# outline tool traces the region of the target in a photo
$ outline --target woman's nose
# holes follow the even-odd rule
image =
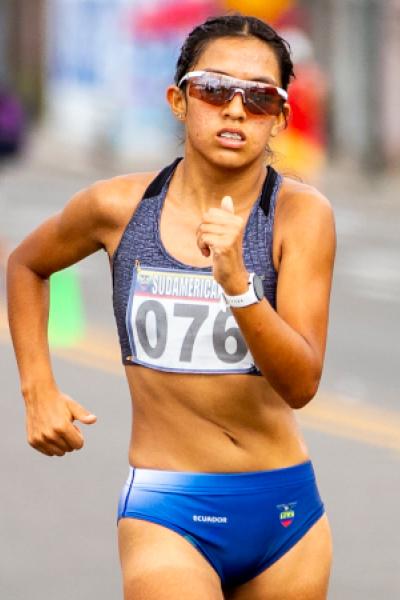
[[[237,118],[242,117],[246,115],[245,109],[244,98],[243,92],[240,90],[236,90],[232,98],[224,107],[224,114],[228,114]]]

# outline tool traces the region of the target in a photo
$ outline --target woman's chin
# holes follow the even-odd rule
[[[227,151],[224,149],[211,154],[210,155],[215,163],[222,168],[227,169],[236,169],[241,168],[252,165],[258,160],[263,161],[265,157],[261,156],[255,156],[248,153],[237,151]]]
[[[261,162],[264,161],[264,156],[254,156],[240,150],[235,150],[223,148],[212,149],[208,148],[204,149],[202,148],[194,149],[194,154],[197,154],[210,163],[217,167],[224,169],[236,169],[245,167],[252,164],[259,159]]]

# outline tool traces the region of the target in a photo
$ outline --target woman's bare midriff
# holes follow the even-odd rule
[[[288,467],[308,460],[308,452],[297,426],[292,409],[274,391],[264,377],[249,375],[207,375],[166,373],[135,365],[126,367],[126,371],[133,404],[132,434],[129,455],[130,464],[136,467],[201,472],[243,472]]]
[[[167,373],[136,365],[125,367],[133,404],[133,418],[129,457],[130,464],[135,467],[202,472],[239,472],[271,469],[288,467],[309,460],[308,451],[298,428],[292,409],[274,390],[265,377],[250,375],[204,375]],[[189,221],[182,221],[182,215],[174,213],[168,200],[174,189],[176,175],[174,173],[163,208],[160,225],[162,242],[167,251],[182,263],[200,267],[210,266],[210,259],[201,256],[196,241],[197,217],[192,215]],[[281,212],[288,192],[293,193],[300,184],[285,179],[278,194],[275,213],[273,243],[273,258],[275,269],[279,271],[282,243]],[[132,197],[139,201],[144,190],[133,193],[129,186],[128,201],[120,217],[121,225],[110,234],[106,244],[110,257],[115,251],[126,224],[132,213]],[[145,189],[155,174],[144,175],[141,185]],[[251,208],[250,204],[242,215],[246,222]],[[180,240],[179,250],[176,247],[176,239]]]

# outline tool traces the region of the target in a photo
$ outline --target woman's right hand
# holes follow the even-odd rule
[[[84,438],[80,430],[74,421],[78,421],[87,425],[94,424],[97,418],[70,397],[56,390],[30,395],[29,399],[26,398],[26,423],[28,444],[40,452],[49,456],[62,456],[66,453],[81,449],[84,444]]]

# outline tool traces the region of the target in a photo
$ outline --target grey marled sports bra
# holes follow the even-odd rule
[[[121,348],[122,360],[125,365],[137,364],[158,370],[187,373],[237,373],[260,374],[229,308],[225,304],[219,284],[213,279],[211,268],[198,268],[181,262],[170,255],[163,245],[160,236],[160,216],[170,180],[180,159],[180,158],[161,171],[148,187],[124,231],[112,260],[113,284],[113,304]],[[277,274],[274,268],[272,254],[272,238],[276,199],[282,178],[272,167],[268,167],[261,195],[255,202],[248,219],[243,242],[243,253],[245,265],[249,272],[255,272],[262,278],[266,298],[275,309]]]

